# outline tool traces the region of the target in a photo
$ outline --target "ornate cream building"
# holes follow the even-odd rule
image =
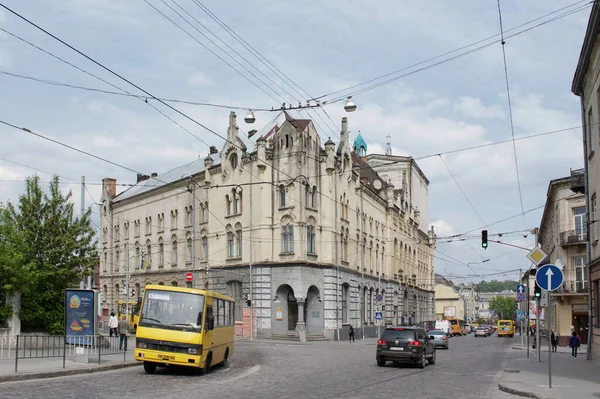
[[[226,140],[217,161],[210,155],[160,175],[140,176],[136,185],[119,194],[115,179],[105,178],[101,209],[103,250],[100,271],[103,313],[115,308],[117,301],[125,299],[123,289],[127,264],[135,297],[140,296],[146,284],[186,285],[185,274],[192,271],[195,280],[187,285],[226,293],[236,299],[236,319],[248,329],[250,318],[255,336],[300,335],[335,338],[344,325],[353,324],[358,336],[375,336],[376,310],[382,311],[382,323],[414,323],[434,319],[434,266],[435,234],[422,219],[418,206],[426,207],[427,179],[411,157],[391,157],[385,168],[390,180],[386,181],[369,164],[366,144],[359,135],[351,147],[346,117],[342,119],[341,140],[337,145],[330,140],[322,145],[312,120],[293,119],[286,112],[284,121],[256,140],[254,151],[250,152],[240,138],[235,114],[231,112]]]

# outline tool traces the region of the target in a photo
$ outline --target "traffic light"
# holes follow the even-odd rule
[[[385,304],[383,304],[381,308],[383,312],[384,310],[385,312]]]
[[[135,297],[135,288],[131,288],[130,291],[130,295],[128,296],[132,297]]]
[[[542,291],[536,281],[535,283],[534,292],[534,296],[536,299],[540,299],[541,297]]]
[[[488,245],[488,231],[486,230],[482,230],[482,237],[481,235],[482,242],[481,244],[482,248],[487,249]]]

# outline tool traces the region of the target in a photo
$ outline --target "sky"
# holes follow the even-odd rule
[[[497,0],[434,1],[379,0],[375,3],[345,0],[290,2],[271,0],[248,1],[182,0],[63,0],[59,2],[0,0],[3,4],[157,97],[233,107],[242,132],[262,128],[276,115],[272,112],[256,111],[256,124],[245,124],[242,118],[249,109],[270,109],[319,97],[324,110],[298,113],[313,119],[323,141],[339,141],[340,119],[347,116],[352,140],[360,132],[372,153],[384,153],[388,135],[394,155],[412,155],[429,180],[429,221],[438,236],[435,271],[458,282],[518,278],[518,270],[530,267],[527,251],[504,244],[533,248],[534,238],[529,231],[539,225],[550,179],[568,176],[571,169],[583,168],[579,99],[570,90],[591,7],[588,1],[560,0],[500,1],[511,106],[508,101]],[[222,149],[230,108],[182,103],[169,103],[213,131],[205,129],[153,100],[146,102],[142,92],[0,7],[0,120],[28,129],[138,171],[161,173],[207,155],[209,145]],[[26,177],[36,173],[45,181],[58,174],[65,192],[71,189],[79,210],[81,175],[86,179],[85,205],[92,206],[100,200],[102,177],[112,177],[125,184],[135,183],[135,173],[59,146],[28,133],[0,124],[0,202],[17,201]],[[47,82],[58,82],[81,87],[137,94],[143,98],[71,88]],[[505,244],[490,243],[488,250],[481,249],[480,231],[487,227],[491,240],[500,240]],[[358,107],[354,113],[345,113],[342,100],[351,93]],[[27,40],[55,57],[29,45],[11,35]],[[386,74],[387,78],[350,88]],[[252,150],[257,135],[245,141]],[[467,232],[463,240],[446,237]],[[93,206],[95,224],[99,224],[98,210]]]

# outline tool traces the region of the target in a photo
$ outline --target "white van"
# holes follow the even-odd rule
[[[452,328],[449,320],[437,320],[435,323],[435,329],[437,330],[441,330],[445,332],[448,337],[452,336]]]

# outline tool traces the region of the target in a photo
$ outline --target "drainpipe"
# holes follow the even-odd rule
[[[586,202],[586,207],[587,235],[586,246],[587,280],[589,285],[588,288],[588,333],[586,355],[586,360],[592,360],[591,353],[593,334],[593,305],[591,291],[592,290],[590,265],[591,257],[590,232],[590,224],[597,221],[590,221],[590,205],[589,182],[588,149],[588,144],[587,140],[586,129],[590,122],[585,119],[584,92],[583,88],[580,88],[581,94],[580,99],[582,120],[584,121],[582,128],[583,134],[584,166],[584,187]]]
[[[340,277],[339,262],[339,254],[338,241],[339,240],[335,239],[334,252],[334,261],[336,265],[336,313],[336,329],[337,341],[340,342],[340,332],[339,325],[340,327],[339,308],[340,283],[339,281]],[[338,208],[337,204],[338,192],[338,179],[335,178],[335,170],[333,171],[334,181],[334,219],[334,230],[333,237],[336,237],[338,232]]]

